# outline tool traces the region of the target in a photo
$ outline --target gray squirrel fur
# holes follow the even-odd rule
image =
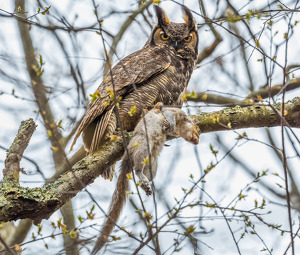
[[[133,133],[133,137],[129,143],[122,159],[120,175],[119,175],[116,188],[114,192],[112,200],[107,217],[102,229],[91,254],[94,255],[104,246],[119,217],[129,191],[129,180],[127,175],[131,173],[134,169],[135,174],[139,179],[141,186],[145,191],[148,196],[152,194],[150,183],[156,175],[158,156],[162,149],[164,144],[169,136],[174,137],[181,137],[193,144],[198,144],[199,140],[200,130],[193,122],[191,118],[185,114],[185,112],[178,108],[164,107],[158,104],[158,107],[156,107],[147,113],[139,122],[135,128]],[[150,154],[151,164],[150,163],[149,156]]]
[[[199,138],[199,129],[187,115],[181,109],[166,107],[160,110],[155,108],[146,114],[145,121],[142,119],[135,128],[133,136],[127,148],[129,156],[125,154],[123,158],[124,165],[121,166],[129,169],[132,167],[138,177],[142,187],[148,196],[152,193],[150,186],[150,183],[156,175],[157,169],[157,163],[158,157],[168,136],[185,138],[183,139],[194,144],[198,144]],[[151,164],[148,162],[150,156]],[[146,134],[149,136],[147,140]]]

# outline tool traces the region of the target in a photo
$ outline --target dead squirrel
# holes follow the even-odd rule
[[[113,196],[108,215],[103,227],[100,235],[92,251],[92,255],[96,254],[105,244],[118,219],[124,203],[125,203],[127,194],[129,190],[129,183],[127,175],[133,170],[138,177],[142,187],[148,196],[152,194],[152,191],[150,187],[150,182],[155,177],[157,169],[157,162],[159,154],[168,136],[182,137],[187,141],[193,144],[198,144],[199,140],[200,130],[193,122],[191,118],[185,114],[185,112],[177,108],[163,107],[160,105],[150,111],[140,120],[133,133],[133,136],[122,159],[121,170]],[[151,165],[149,163],[149,155],[150,153]]]

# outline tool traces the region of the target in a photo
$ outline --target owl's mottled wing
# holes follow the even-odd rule
[[[163,71],[168,68],[171,62],[171,58],[170,57],[163,48],[155,47],[157,48],[147,47],[149,48],[144,48],[126,57],[113,67],[111,71],[104,79],[98,89],[101,96],[97,98],[94,102],[90,104],[78,128],[73,142],[71,146],[71,150],[76,141],[84,129],[105,111],[110,109],[114,106],[114,102],[111,98],[114,88],[118,97],[122,96],[131,91],[134,84],[138,86],[151,77]],[[104,122],[102,120],[102,129],[106,127],[108,120]],[[130,92],[134,94],[134,91]]]

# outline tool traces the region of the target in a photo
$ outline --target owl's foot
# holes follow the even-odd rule
[[[153,108],[154,109],[160,111],[162,110],[163,106],[164,106],[162,102],[159,102],[155,104]]]

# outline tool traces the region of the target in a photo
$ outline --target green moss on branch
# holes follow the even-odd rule
[[[258,127],[272,127],[281,125],[281,119],[280,115],[281,109],[281,104],[275,104],[271,106],[263,105],[255,105],[244,107],[236,106],[232,108],[226,108],[222,110],[210,113],[203,113],[198,116],[192,116],[197,122],[200,128],[202,133],[228,130],[245,128]],[[298,97],[289,102],[285,104],[285,114],[284,118],[291,127],[300,127],[300,98]]]
[[[45,185],[41,188],[35,188],[33,189],[21,187],[18,185],[3,185],[0,191],[0,221],[7,221],[28,218],[38,221],[47,218],[89,184],[93,182],[103,171],[120,159],[123,153],[123,145],[120,138],[118,141],[109,141],[103,146],[101,150],[84,158],[78,162],[67,172],[54,182]],[[243,128],[260,127],[271,127],[281,125],[281,119],[280,115],[281,109],[281,104],[275,104],[272,106],[260,105],[256,105],[245,107],[238,106],[211,113],[204,113],[198,116],[193,116],[196,120],[203,133]],[[300,98],[297,98],[285,104],[285,121],[292,127],[300,127]],[[126,133],[126,137],[130,137],[130,133]],[[23,150],[27,146],[22,146]]]

